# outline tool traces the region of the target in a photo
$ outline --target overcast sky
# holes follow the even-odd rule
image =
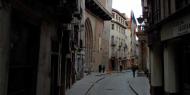
[[[127,17],[130,17],[131,10],[133,10],[135,17],[136,18],[138,18],[141,14],[142,16],[142,13],[141,0],[113,0],[113,8],[116,9],[122,13],[126,13]]]

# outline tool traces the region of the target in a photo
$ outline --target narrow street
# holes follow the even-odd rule
[[[110,75],[109,75],[104,79],[96,84],[94,86],[89,92],[87,95],[135,95],[135,94],[130,88],[128,82],[131,77],[132,79],[132,74],[128,72],[124,72],[126,73],[114,73]]]
[[[85,78],[77,82],[72,87],[67,93],[67,95],[151,95],[147,92],[149,92],[149,88],[148,79],[147,81],[146,77],[137,77],[133,78],[132,75],[132,73],[129,69],[128,71],[118,72],[114,72],[111,74],[105,74],[93,73],[92,75],[88,76]]]
[[[0,0],[0,95],[190,95],[190,46],[190,0]]]

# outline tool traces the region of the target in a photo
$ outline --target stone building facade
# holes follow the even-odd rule
[[[105,66],[106,67],[106,71],[110,70],[109,69],[109,43],[111,28],[111,20],[107,21],[104,21],[104,28],[102,36],[102,53],[103,55],[101,64]],[[106,1],[105,5],[106,3],[105,7],[106,6],[105,8],[110,12],[108,13],[112,13],[112,0],[104,0]]]
[[[84,40],[85,56],[85,61],[84,68],[87,73],[91,72],[92,71],[98,71],[98,66],[103,63],[106,62],[106,55],[107,56],[106,52],[107,52],[105,48],[107,48],[102,44],[104,43],[108,40],[104,37],[106,37],[107,33],[106,34],[103,32],[108,32],[110,31],[105,31],[105,26],[107,25],[103,22],[106,21],[111,20],[111,14],[108,10],[107,8],[108,6],[107,4],[111,4],[111,0],[110,1],[106,0],[86,0],[85,3],[86,6],[85,11],[85,30],[84,37],[83,42]],[[109,5],[109,6],[110,8],[111,5]],[[103,59],[104,57],[105,59]]]
[[[31,0],[0,0],[0,45],[0,95],[65,95],[65,91],[70,88],[75,81],[82,78],[85,70],[84,66],[89,66],[90,70],[97,70],[98,64],[101,64],[103,52],[102,51],[102,43],[105,43],[106,41],[102,41],[104,28],[104,20],[111,20],[111,15],[105,7],[107,3],[105,3],[105,6],[97,0],[57,0],[53,1],[49,0],[37,0],[39,1]]]
[[[139,51],[138,62],[139,66],[139,70],[146,71],[150,71],[149,55],[149,51],[147,35],[144,30],[143,27],[143,25],[139,25],[138,28],[138,32],[137,30],[136,34],[138,38],[139,48],[137,49],[139,49],[138,53]]]
[[[136,19],[134,15],[133,11],[131,11],[131,15],[129,19],[128,17],[126,20],[127,27],[125,35],[126,33],[126,36],[127,40],[126,38],[127,49],[128,47],[126,55],[127,57],[127,63],[125,67],[128,69],[131,68],[131,67],[133,64],[138,65],[139,63],[139,43],[138,41],[136,31],[137,33],[136,29],[137,31],[137,24]]]
[[[76,78],[76,70],[75,66],[76,60],[76,55],[78,51],[81,47],[80,40],[80,34],[82,30],[81,21],[83,16],[81,2],[80,0],[57,0],[53,1],[49,0],[10,0],[0,0],[0,39],[0,95],[64,95],[66,89],[69,89],[71,85],[75,82]]]
[[[121,13],[115,9],[112,9],[112,15],[113,17],[111,23],[112,21],[110,36],[110,43],[109,47],[110,45],[109,52],[110,50],[109,55],[110,62],[109,64],[110,70],[119,70],[119,66],[122,65],[124,67],[127,62],[127,55],[128,49],[126,41],[127,39],[126,31],[127,27],[127,19],[125,15],[126,14]]]
[[[143,10],[143,15],[144,21],[146,25],[145,30],[148,36],[148,42],[150,54],[150,70],[151,74],[150,78],[151,84],[151,91],[152,95],[189,95],[190,93],[190,80],[189,82],[190,77],[189,64],[189,60],[188,60],[190,55],[189,50],[190,50],[189,45],[190,45],[189,40],[189,36],[190,30],[189,26],[190,16],[189,12],[190,6],[190,1],[188,0],[142,0]]]

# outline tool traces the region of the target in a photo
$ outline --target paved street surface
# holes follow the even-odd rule
[[[132,72],[130,71],[124,71],[119,73],[117,72],[110,74],[104,74],[94,73],[90,75],[85,77],[81,80],[74,84],[70,90],[68,90],[66,95],[150,95],[149,92],[149,88],[150,90],[148,79],[145,77],[139,77],[133,78],[132,76]]]

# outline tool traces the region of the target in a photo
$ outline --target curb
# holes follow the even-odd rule
[[[85,94],[86,95],[88,95],[89,91],[93,88],[91,87],[94,87],[94,85],[105,78],[106,77],[103,77],[97,80],[90,86]]]
[[[129,86],[132,91],[137,95],[139,95],[137,91],[133,88],[129,81],[128,82]]]

